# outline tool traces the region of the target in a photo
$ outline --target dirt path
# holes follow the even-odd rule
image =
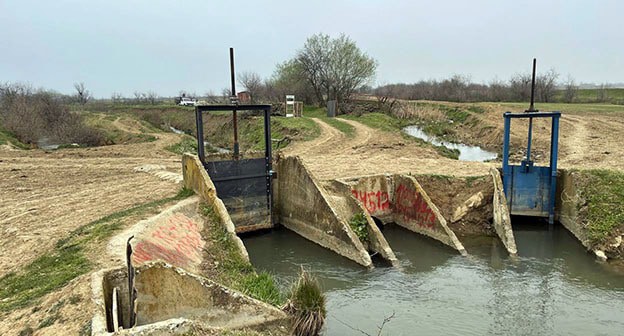
[[[386,173],[440,174],[466,176],[487,174],[490,164],[486,164],[474,162],[464,162],[443,158],[430,148],[421,147],[416,144],[405,139],[398,133],[394,134],[374,129],[355,121],[340,119],[355,127],[355,134],[353,138],[346,137],[343,133],[319,119],[313,119],[321,128],[321,133],[319,137],[311,141],[299,143],[282,151],[286,155],[297,155],[301,157],[315,175],[322,179],[329,179]]]
[[[158,140],[151,142],[90,148],[64,149],[50,152],[42,150],[14,151],[0,149],[0,236],[0,245],[3,251],[0,255],[0,276],[16,270],[47,251],[60,239],[76,228],[107,215],[143,203],[175,195],[180,188],[175,178],[162,178],[164,171],[181,174],[180,158],[164,148],[179,141],[180,137],[172,133],[152,133]],[[124,119],[115,121],[126,131],[137,132],[137,125]]]
[[[558,165],[562,168],[603,168],[624,170],[624,162],[621,158],[624,153],[624,120],[620,117],[624,110],[624,106],[621,112],[569,112],[563,111],[560,121],[559,142],[559,158]],[[502,147],[503,129],[503,122],[502,113],[510,109],[496,104],[485,105],[487,112],[480,115],[472,115],[479,119],[472,127],[458,128],[459,135],[465,142],[475,145],[480,145],[496,151]],[[551,132],[550,119],[539,118],[534,120],[532,152],[536,155],[532,158],[539,164],[548,164]],[[528,120],[514,119],[511,126],[512,158],[519,160],[523,157],[526,144]]]

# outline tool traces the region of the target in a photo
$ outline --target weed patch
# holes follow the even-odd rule
[[[358,213],[351,218],[349,222],[351,228],[357,236],[361,242],[367,243],[369,240],[369,234],[367,225],[367,221],[364,213]]]
[[[285,298],[280,291],[273,276],[267,272],[256,273],[252,265],[242,257],[235,243],[232,239],[230,233],[219,223],[219,219],[214,212],[213,208],[205,204],[200,207],[201,212],[207,219],[206,223],[210,226],[207,231],[209,240],[215,245],[211,250],[211,256],[218,262],[217,273],[217,281],[225,285],[240,291],[254,298],[273,305],[278,306],[284,303]]]
[[[587,211],[586,220],[587,222],[588,236],[592,245],[601,244],[613,234],[618,229],[624,227],[624,173],[615,171],[601,169],[581,171],[583,183],[579,191],[582,198],[586,201]]]

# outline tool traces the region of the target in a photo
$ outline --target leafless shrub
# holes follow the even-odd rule
[[[70,112],[68,108],[63,103],[63,98],[52,92],[41,90],[33,90],[30,86],[21,84],[8,84],[0,86],[0,120],[5,128],[11,132],[23,143],[35,144],[40,139],[46,137],[56,142],[63,143],[77,143],[85,145],[98,145],[103,144],[103,137],[101,133],[84,125],[82,117],[78,114]]]

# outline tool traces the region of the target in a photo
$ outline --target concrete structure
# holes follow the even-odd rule
[[[126,329],[116,334],[145,335],[186,334],[191,328],[218,331],[244,329],[262,331],[268,328],[287,328],[289,324],[288,315],[276,308],[218,284],[210,280],[160,262],[146,264],[137,268],[135,282],[138,293],[137,300],[137,326],[131,329],[128,328],[128,298],[127,275],[124,268],[105,270],[94,273],[92,278],[93,298],[97,308],[97,312],[92,321],[92,335],[109,335],[114,330]],[[113,292],[117,292],[119,299],[118,310],[113,309]],[[114,313],[118,314],[121,326],[114,326]]]
[[[184,184],[186,188],[194,190],[199,197],[214,209],[216,215],[220,220],[222,226],[226,229],[230,236],[237,246],[242,256],[247,260],[249,260],[248,254],[244,245],[240,239],[236,234],[236,230],[231,218],[222,200],[218,198],[215,187],[198,157],[191,154],[185,153],[182,158],[183,173],[184,179]]]
[[[363,243],[368,250],[379,254],[387,261],[394,266],[399,266],[398,260],[379,228],[364,205],[357,198],[353,196],[351,186],[343,182],[334,180],[326,185],[326,189],[330,194],[330,202],[340,217],[348,220],[359,214],[364,214],[368,235],[368,241]]]
[[[411,231],[431,237],[457,250],[462,254],[466,254],[465,249],[454,233],[448,226],[445,219],[426,193],[418,183],[414,177],[405,175],[373,175],[342,181],[350,185],[352,195],[358,199],[370,215],[375,217],[385,223],[393,222]]]
[[[493,222],[495,230],[510,255],[516,255],[518,253],[512,228],[510,216],[504,191],[501,177],[499,171],[493,168],[490,171],[494,184],[493,207]]]
[[[448,226],[445,218],[444,218],[414,177],[405,175],[393,175],[394,187],[393,209],[394,217],[394,222],[403,227],[414,232],[420,233],[435,239],[457,250],[463,255],[467,254],[465,248],[457,238],[455,234]]]
[[[202,231],[204,227],[203,219],[198,212],[199,197],[195,196],[181,201],[157,215],[139,222],[115,237],[108,243],[108,251],[121,264],[126,264],[126,243],[129,238],[135,236],[131,242],[133,249],[133,266],[139,266],[150,261],[162,260],[174,266],[193,272],[198,272],[202,259],[202,255],[205,242],[202,236]]]
[[[316,243],[356,262],[366,267],[372,267],[372,262],[366,248],[351,229],[348,224],[348,219],[340,217],[329,200],[330,196],[323,186],[319,184],[317,180],[298,157],[279,158],[277,163],[279,198],[275,201],[279,210],[279,223],[287,228]]]

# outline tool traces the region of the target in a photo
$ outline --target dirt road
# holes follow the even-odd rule
[[[488,173],[490,164],[452,160],[440,156],[432,149],[423,147],[402,137],[399,133],[394,134],[374,129],[355,121],[340,119],[355,127],[355,137],[349,138],[343,133],[319,119],[313,119],[321,128],[321,133],[319,137],[313,140],[294,144],[283,151],[284,155],[297,155],[301,157],[315,175],[322,179],[329,179],[386,173],[440,174],[445,175],[460,176],[483,175]]]
[[[174,175],[180,174],[181,166],[179,157],[163,148],[179,141],[179,136],[171,133],[152,133],[158,140],[150,142],[89,148],[63,149],[49,152],[41,150],[18,151],[5,148],[0,149],[0,233],[0,245],[3,251],[0,255],[0,276],[16,270],[49,250],[58,240],[77,228],[109,214],[143,203],[175,195],[180,187]],[[122,125],[125,131],[136,132],[136,125],[131,123]]]
[[[559,159],[558,164],[560,168],[603,168],[624,170],[624,162],[621,158],[624,153],[624,120],[619,113],[624,113],[624,106],[621,112],[594,112],[562,111],[562,116],[560,120],[559,143]],[[502,146],[503,130],[503,121],[502,114],[511,108],[502,105],[492,104],[481,104],[488,111],[483,114],[472,114],[479,121],[472,126],[457,127],[459,137],[466,143],[483,146],[492,150],[499,150]],[[532,152],[536,155],[535,159],[539,164],[547,163],[549,158],[551,119],[539,118],[534,120]],[[528,120],[514,119],[511,126],[512,157],[519,159],[523,157],[527,138]],[[513,112],[521,112],[512,109]]]

